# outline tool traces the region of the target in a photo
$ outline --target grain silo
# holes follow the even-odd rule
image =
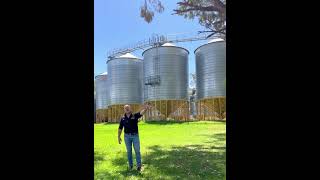
[[[171,119],[180,120],[187,120],[189,117],[188,90],[188,50],[169,43],[166,43],[161,46],[153,47],[142,52],[143,57],[144,85],[144,102],[150,103],[154,108],[146,113],[146,120],[153,120]]]
[[[205,44],[199,47],[194,51],[196,60],[196,78],[197,82],[196,85],[197,93],[196,97],[197,101],[197,115],[198,119],[209,120],[216,120],[225,119],[225,115],[226,109],[225,105],[226,95],[226,42],[222,39],[214,39]]]
[[[105,122],[108,121],[107,113],[107,109],[109,101],[108,99],[109,91],[108,80],[107,82],[108,77],[108,73],[106,71],[105,73],[95,76],[96,92],[96,99],[95,97],[96,102],[95,106],[96,110],[96,121],[97,123],[101,122]]]
[[[137,112],[141,107],[143,100],[142,75],[142,60],[136,57],[129,53],[108,60],[107,62],[108,66],[110,94],[110,103],[108,109],[108,116],[111,122],[118,122],[123,115],[124,114],[123,107],[125,104],[129,104],[134,112]]]

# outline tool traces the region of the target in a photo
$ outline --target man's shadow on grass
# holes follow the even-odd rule
[[[151,177],[153,172],[148,172],[148,169],[152,169],[158,172],[156,174],[160,174],[171,179],[207,179],[220,180],[225,177],[225,170],[226,158],[225,147],[221,147],[198,145],[190,145],[186,146],[174,146],[169,150],[165,150],[158,146],[153,146],[149,148],[148,154],[142,154],[142,161],[146,168],[141,174],[137,171],[129,171],[125,169],[118,172],[120,174],[126,177],[131,175],[143,177],[145,174],[148,178],[150,173]],[[125,152],[122,156],[112,161],[114,166],[120,166],[127,165],[127,160]]]
[[[135,170],[129,171],[127,168],[128,165],[126,152],[114,159],[112,161],[113,166],[119,166],[124,168],[114,173],[104,172],[95,172],[95,177],[99,179],[120,179],[124,177],[135,176],[139,178],[155,178],[154,172],[150,172],[149,169],[155,170],[157,174],[160,174],[171,179],[205,179],[220,180],[225,178],[226,162],[226,146],[217,146],[216,143],[222,143],[226,141],[226,137],[225,133],[218,133],[220,134],[206,135],[210,137],[210,141],[205,142],[205,144],[199,144],[180,146],[174,146],[170,149],[162,149],[159,145],[148,147],[148,153],[142,153],[142,160],[143,166],[147,168],[141,173]],[[104,155],[95,151],[95,164],[105,160]],[[135,155],[133,150],[133,160],[135,163]]]

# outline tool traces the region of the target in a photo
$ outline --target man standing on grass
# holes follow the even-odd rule
[[[145,112],[146,110],[150,108],[150,106],[148,105],[144,105],[144,107],[140,112],[133,114],[130,105],[125,105],[124,108],[125,115],[121,118],[119,126],[118,135],[118,141],[120,145],[121,143],[121,135],[123,127],[124,127],[124,138],[126,146],[127,152],[128,161],[130,171],[133,167],[132,154],[132,143],[134,148],[136,157],[137,169],[139,171],[141,171],[141,160],[140,147],[140,143],[138,131],[138,124],[139,120]]]

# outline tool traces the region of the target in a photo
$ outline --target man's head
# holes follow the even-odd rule
[[[124,107],[124,111],[126,114],[130,114],[132,112],[131,107],[130,105],[125,105]]]

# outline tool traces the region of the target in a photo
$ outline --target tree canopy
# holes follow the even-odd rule
[[[226,34],[226,0],[185,0],[177,2],[177,8],[173,10],[173,15],[185,16],[183,18],[191,19],[198,18],[199,24],[206,28],[204,31],[199,31],[199,33],[212,32],[207,36],[209,37],[213,35],[218,34],[223,35],[224,38]],[[158,13],[162,13],[165,9],[163,5],[160,0],[144,0],[144,5],[141,6],[140,11],[140,15],[145,21],[149,23],[153,20],[155,12]]]

